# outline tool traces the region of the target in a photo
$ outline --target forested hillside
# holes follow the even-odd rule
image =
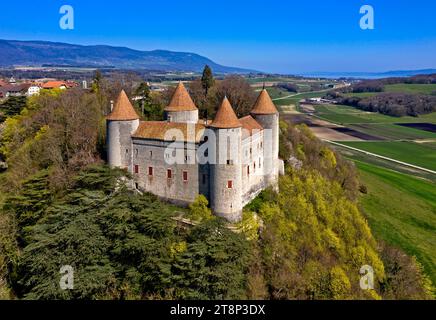
[[[126,171],[111,169],[104,165],[104,115],[114,90],[102,82],[94,85],[92,92],[73,90],[65,92],[50,92],[29,100],[19,115],[8,117],[2,132],[0,150],[9,167],[0,176],[0,297],[15,299],[381,299],[431,299],[431,284],[417,263],[397,250],[377,242],[357,204],[360,186],[354,167],[313,136],[306,127],[281,123],[281,156],[286,159],[294,156],[300,165],[287,164],[286,175],[280,178],[280,193],[268,189],[245,208],[244,220],[231,228],[223,221],[211,215],[204,197],[199,197],[195,203],[186,209],[166,204],[149,194],[141,194],[128,188],[125,182],[130,178]],[[69,264],[75,269],[74,290],[61,290],[59,286],[59,268]],[[375,290],[361,290],[359,269],[364,265],[371,265],[375,272]],[[214,83],[209,95],[217,95],[235,88],[232,84],[241,82]],[[181,215],[194,221],[192,226],[181,224],[175,218]],[[166,97],[152,97],[153,105],[157,105]],[[212,108],[214,96],[203,107]],[[244,114],[246,106],[240,103],[240,112]]]

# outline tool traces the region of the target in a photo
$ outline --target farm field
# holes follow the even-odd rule
[[[426,145],[413,142],[397,141],[365,142],[341,142],[342,144],[359,149],[404,162],[408,163],[428,169],[436,171],[436,152],[432,149],[425,146]]]
[[[291,97],[285,99],[275,100],[274,101],[275,105],[279,107],[283,105],[294,105],[299,106],[299,101],[306,98],[313,98],[322,96],[326,91],[327,90],[323,90],[321,91],[317,91],[301,93],[296,94]],[[290,96],[293,93],[289,93]]]
[[[367,92],[355,93],[351,92],[353,93],[348,93],[342,94],[346,97],[354,97],[365,98],[374,96],[380,93],[376,92]]]
[[[433,283],[436,283],[436,230],[436,187],[434,183],[422,180],[409,175],[400,173],[356,160],[356,165],[358,169],[362,183],[367,187],[368,193],[361,196],[360,203],[368,219],[370,226],[376,237],[401,248],[410,255],[416,256],[418,261],[424,266],[425,271],[430,277]]]
[[[384,92],[376,92],[346,93],[342,95],[349,97],[354,97],[365,98],[375,96],[382,93],[396,93],[394,92],[409,94],[436,95],[436,84],[410,84],[402,83],[398,84],[384,85]]]
[[[418,94],[431,95],[436,93],[436,84],[393,84],[391,85],[386,85],[384,90],[386,91],[384,92],[397,92],[409,94]]]
[[[368,112],[344,105],[320,105],[315,107],[317,113],[317,117],[336,123],[341,124],[370,123],[423,123],[427,122],[432,123],[436,123],[436,113],[431,113],[426,115],[422,115],[418,117],[404,116],[406,117],[394,117],[372,112]]]
[[[348,126],[353,129],[364,133],[381,137],[391,140],[406,140],[429,139],[436,139],[436,133],[426,131],[412,128],[404,127],[399,125],[388,123],[370,123],[366,124],[352,124]]]

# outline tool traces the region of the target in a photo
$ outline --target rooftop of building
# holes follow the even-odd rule
[[[125,121],[136,120],[140,118],[134,109],[124,90],[122,90],[111,112],[106,118],[106,120],[119,121]]]
[[[191,98],[183,83],[179,82],[177,86],[169,104],[165,109],[165,111],[169,112],[192,111],[198,110]]]
[[[259,95],[251,112],[253,114],[260,114],[258,115],[265,114],[277,114],[278,112],[266,89],[263,89]]]
[[[210,125],[212,127],[221,129],[236,128],[242,127],[242,125],[235,113],[227,97],[224,97],[224,98],[215,116],[215,118]]]

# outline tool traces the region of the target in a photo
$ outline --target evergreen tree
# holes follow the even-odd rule
[[[96,70],[93,81],[92,86],[92,91],[98,94],[101,92],[101,88],[102,82],[103,77],[101,72],[100,70]]]
[[[210,88],[214,86],[215,80],[214,80],[211,68],[207,65],[204,68],[201,80],[202,84],[202,86],[205,92],[205,96],[207,96]]]
[[[0,105],[0,112],[3,113],[6,117],[10,117],[19,114],[26,106],[26,97],[24,96],[20,96],[16,97],[14,96],[10,96],[6,101],[1,104]]]

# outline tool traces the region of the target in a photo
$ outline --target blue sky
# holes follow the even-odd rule
[[[58,41],[82,44],[108,44],[146,50],[161,49],[193,52],[204,55],[221,64],[251,68],[264,71],[286,73],[329,71],[382,71],[404,69],[436,68],[436,0],[398,0],[394,1],[378,0],[269,0],[265,1],[253,0],[192,0],[140,1],[66,0],[40,0],[20,2],[7,1],[0,6],[0,39],[41,40]],[[362,30],[359,26],[360,15],[359,10],[363,4],[373,5],[375,12],[375,30]],[[60,7],[66,4],[72,5],[75,11],[75,30],[63,30],[59,27]]]

